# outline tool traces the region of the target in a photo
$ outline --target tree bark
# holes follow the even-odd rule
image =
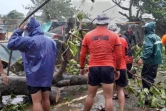
[[[25,77],[15,76],[8,76],[9,82],[9,84],[7,85],[3,84],[2,78],[0,76],[0,86],[1,94],[4,95],[16,94],[23,95],[21,94],[26,95],[28,94],[28,91],[26,83],[26,79]],[[70,76],[64,75],[66,76],[62,76],[61,78],[54,77],[53,80],[53,86],[58,87],[70,86],[75,85],[79,85],[86,84],[87,82],[87,76]]]
[[[19,95],[29,95],[28,90],[28,88],[26,84],[26,79],[25,77],[15,76],[8,76],[9,82],[9,84],[7,85],[3,84],[2,78],[0,76],[0,94],[1,92],[0,98],[2,97],[4,95],[8,95],[12,94]],[[58,87],[70,86],[74,85],[78,85],[87,84],[87,76],[71,76],[65,75],[60,78],[56,78],[55,75],[53,79],[53,84],[51,88],[50,96],[50,100],[52,104],[55,104],[56,102],[56,97],[58,90],[59,92]],[[1,99],[0,99],[0,105],[2,101]]]

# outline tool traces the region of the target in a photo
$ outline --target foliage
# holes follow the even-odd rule
[[[82,40],[86,33],[85,31],[81,31],[81,33],[77,27],[75,27],[71,32],[71,34],[69,38],[66,43],[68,47],[68,48],[70,51],[72,55],[72,59],[68,61],[70,62],[68,64],[66,70],[68,74],[78,75],[80,71],[79,68],[80,70],[80,66],[78,61],[79,57],[79,56],[81,45]],[[84,13],[80,12],[77,14],[77,18],[80,20],[84,19],[85,15]],[[87,24],[82,24],[82,26],[85,25]]]
[[[24,14],[19,12],[15,10],[10,11],[7,15],[2,16],[2,18],[3,22],[6,27],[8,31],[13,31],[16,27],[17,29],[17,27],[19,23],[19,21],[20,23],[23,18],[24,18]]]
[[[80,70],[80,66],[78,62],[76,60],[72,59],[71,59],[68,64],[66,70],[68,74],[77,75],[79,74]]]
[[[128,13],[129,14],[124,13],[121,11],[119,11],[120,14],[128,19],[130,22],[135,21],[140,21],[141,18],[144,12],[141,3],[140,5],[141,0],[112,0],[117,6],[123,10],[127,11]],[[130,3],[128,5],[124,6],[122,5],[127,3],[128,3]],[[133,12],[134,10],[135,14]]]
[[[9,12],[6,16],[6,18],[15,19],[23,18],[24,16],[24,14],[17,11],[17,10],[13,10]]]
[[[166,8],[166,4],[165,0],[141,0],[145,3],[143,3],[143,7],[145,12],[153,15],[153,16],[157,21],[157,31],[160,31],[162,35],[165,33],[166,33],[165,26],[166,28],[166,10],[165,12]]]
[[[148,101],[148,105],[151,107],[156,108],[161,108],[166,107],[166,88],[163,87],[161,83],[162,83],[161,81],[156,84],[156,85],[151,87],[150,90],[146,89],[143,89],[141,88],[142,84],[141,80],[135,79],[137,80],[130,80],[130,84],[128,85],[126,89],[131,93],[133,93],[137,96],[135,97],[138,97],[138,105],[142,107],[144,107],[145,103],[145,99],[146,100]],[[165,86],[165,83],[164,84]]]
[[[71,0],[52,0],[47,4],[45,5],[47,6],[45,6],[39,11],[43,14],[37,18],[39,19],[42,18],[41,22],[42,21],[45,22],[53,20],[57,20],[62,21],[66,19],[64,18],[69,18],[74,16],[75,12],[76,14],[77,12],[76,8],[72,7]],[[33,4],[32,8],[29,9],[31,9],[30,11],[37,7],[38,6],[43,2],[45,1],[43,0],[31,0],[31,1]]]
[[[22,104],[18,104],[14,105],[15,104],[5,105],[5,107],[0,111],[25,111],[29,105],[27,104],[20,103]]]
[[[150,88],[150,90],[146,89],[143,89],[142,86],[142,80],[141,80],[138,78],[137,78],[133,80],[129,80],[129,83],[127,87],[125,88],[127,89],[129,93],[131,93],[135,94],[138,99],[138,105],[142,107],[146,106],[145,105],[145,100],[148,100],[148,104],[150,107],[157,108],[162,108],[166,107],[166,87],[164,87],[166,83],[166,80],[162,81],[159,82]],[[141,55],[142,49],[142,48],[135,49],[135,47],[132,47],[133,53],[134,58],[139,59]],[[163,62],[164,60],[165,62],[166,58],[164,54],[164,50],[162,54],[163,58]],[[165,63],[163,64],[159,67],[160,69],[164,66],[166,66]],[[141,71],[136,70],[139,72]],[[139,74],[138,76],[140,76]]]
[[[78,19],[81,20],[85,17],[84,16],[82,12],[79,12],[77,16]]]

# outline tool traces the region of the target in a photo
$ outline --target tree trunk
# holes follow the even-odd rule
[[[28,89],[26,83],[26,79],[25,77],[13,76],[8,76],[9,82],[9,84],[8,85],[4,85],[2,81],[2,78],[0,78],[0,91],[1,95],[8,95],[12,94],[19,95],[28,95],[29,93],[28,94]],[[84,77],[80,76],[71,76],[65,75],[60,78],[56,78],[56,76],[54,76],[53,81],[53,87],[51,88],[52,90],[50,93],[50,100],[53,104],[54,103],[56,102],[56,95],[58,91],[58,89],[54,87],[62,87],[66,86],[79,85],[86,84],[87,82],[87,76]]]

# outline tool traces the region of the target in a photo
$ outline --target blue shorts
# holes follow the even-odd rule
[[[97,66],[93,67],[90,67],[89,70],[89,77],[88,84],[92,86],[97,86],[101,84],[99,83],[110,84],[114,83],[114,68],[110,66]]]

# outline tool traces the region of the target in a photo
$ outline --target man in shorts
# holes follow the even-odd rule
[[[47,37],[45,37],[40,25],[33,17],[31,18],[30,18],[27,24],[23,24],[21,27],[16,30],[15,30],[10,39],[8,44],[8,48],[12,50],[18,50],[22,52],[22,56],[24,65],[24,70],[26,74],[26,78],[29,91],[31,95],[33,104],[33,111],[50,111],[49,93],[51,90],[54,68],[57,48],[56,47],[56,42]],[[24,38],[22,35],[24,31]]]
[[[117,90],[117,94],[120,106],[120,111],[124,111],[125,101],[124,87],[127,86],[128,82],[126,72],[126,67],[127,69],[126,64],[126,56],[128,53],[127,54],[128,50],[128,45],[126,39],[120,36],[119,36],[122,47],[122,55],[123,53],[120,67],[120,77],[115,81]],[[119,33],[117,31],[117,27],[116,27],[112,25],[108,27],[108,29],[115,32],[115,33]],[[116,59],[116,55],[114,58],[115,58],[115,62],[117,62],[120,60]]]
[[[113,53],[115,53],[118,60],[119,60],[116,64],[117,69],[120,69],[120,67],[122,56],[122,49],[121,44],[119,38],[117,34],[113,32],[108,30],[107,28],[109,21],[109,16],[108,18],[106,14],[100,14],[102,15],[98,15],[96,19],[96,23],[97,27],[93,30],[87,33],[84,38],[82,42],[82,46],[80,54],[80,66],[81,70],[80,71],[81,75],[84,75],[85,69],[84,71],[86,55],[89,53],[89,71],[88,90],[88,95],[85,101],[84,107],[84,111],[89,111],[92,107],[94,98],[96,94],[99,85],[102,84],[103,92],[104,92],[105,104],[105,110],[108,111],[113,111],[113,107],[112,96],[113,92],[114,74],[114,64]],[[121,73],[117,70],[116,70],[117,78],[120,74]]]

